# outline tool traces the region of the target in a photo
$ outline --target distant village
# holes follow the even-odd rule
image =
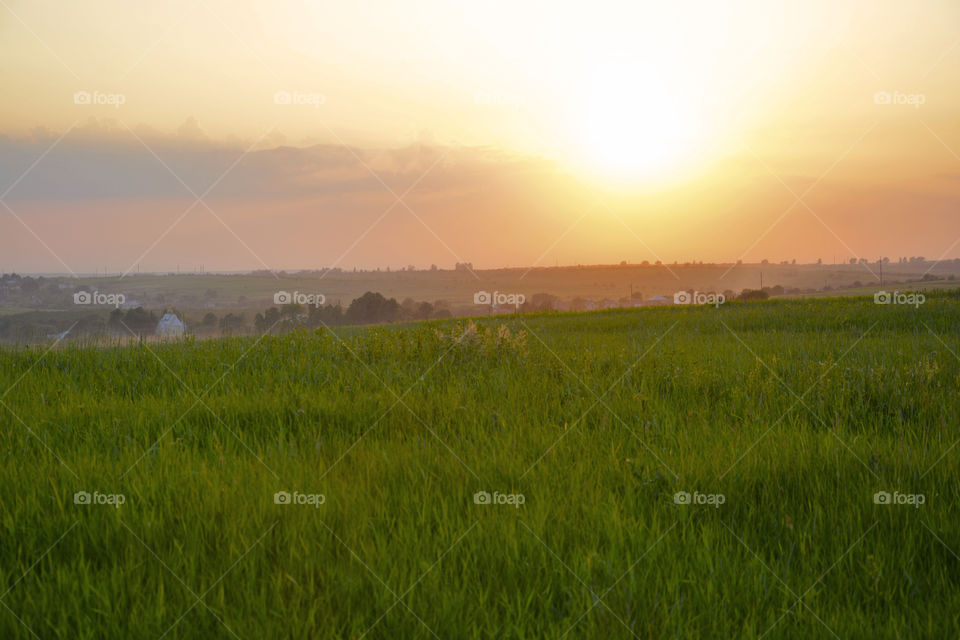
[[[230,275],[196,274],[150,275],[152,286],[119,287],[120,278],[99,278],[97,283],[64,276],[30,276],[13,273],[0,274],[0,341],[18,343],[89,336],[120,337],[156,336],[161,337],[240,335],[337,326],[420,321],[458,317],[518,313],[584,311],[694,304],[720,304],[737,300],[759,300],[778,296],[814,294],[876,285],[871,279],[837,281],[864,264],[856,261],[829,272],[832,283],[816,287],[763,285],[762,275],[756,289],[698,290],[690,287],[648,296],[630,284],[619,298],[608,295],[555,295],[543,292],[530,294],[478,291],[470,297],[459,292],[477,283],[469,263],[457,264],[454,270],[416,270],[411,268],[378,278],[349,274],[357,288],[369,285],[392,288],[406,282],[407,290],[439,289],[435,282],[447,283],[448,295],[425,300],[406,295],[399,300],[371,290],[357,297],[304,304],[296,300],[266,299],[262,289],[291,283],[312,284],[322,279],[323,271],[308,271],[286,274],[255,273]],[[899,281],[888,276],[887,284],[954,280],[960,271],[960,259],[936,263],[950,273],[932,274],[922,258],[900,259],[901,272],[914,276]],[[579,288],[612,288],[609,274],[617,272],[618,264],[593,267],[556,269],[556,282],[563,283],[572,275],[591,275]],[[770,265],[758,264],[783,278],[797,277],[798,267],[793,264]],[[705,270],[722,267],[690,263],[673,267]],[[483,273],[489,281],[499,278],[507,286],[503,271]],[[175,287],[180,277],[199,278],[188,287]],[[672,277],[657,284],[645,283],[647,290],[675,281]],[[882,274],[885,261],[873,264]],[[807,274],[821,265],[806,265]],[[619,268],[640,267],[623,263]]]

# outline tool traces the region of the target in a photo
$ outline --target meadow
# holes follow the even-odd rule
[[[960,446],[960,294],[929,291],[924,305],[875,305],[872,297],[789,300],[460,319],[380,327],[303,330],[284,335],[126,344],[51,344],[0,350],[0,636],[4,638],[850,638],[957,637],[960,633]]]

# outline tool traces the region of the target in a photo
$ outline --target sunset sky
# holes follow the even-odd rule
[[[960,4],[953,0],[760,2],[356,2],[191,0],[187,2],[96,1],[87,3],[1,0],[0,28],[0,272],[160,271],[204,265],[207,270],[441,266],[467,260],[479,268],[630,261],[841,260],[890,256],[960,257]]]

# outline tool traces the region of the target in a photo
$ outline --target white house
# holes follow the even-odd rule
[[[165,313],[158,323],[156,330],[157,335],[176,336],[183,336],[186,330],[186,325],[180,320],[176,314],[172,313]]]

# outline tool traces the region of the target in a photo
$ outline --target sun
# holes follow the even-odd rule
[[[660,70],[650,65],[605,64],[592,74],[583,122],[582,147],[589,163],[595,169],[615,177],[654,177],[672,171],[697,152],[700,130],[694,102],[682,96]]]

